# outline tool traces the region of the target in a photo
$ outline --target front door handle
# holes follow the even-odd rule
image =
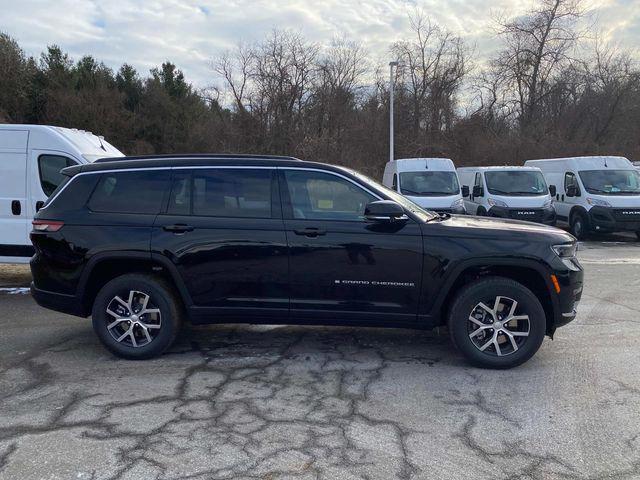
[[[327,234],[326,233],[326,231],[321,229],[311,227],[309,228],[294,230],[294,234],[298,235],[310,237],[315,237],[323,235]]]
[[[194,227],[189,225],[183,224],[175,224],[173,225],[166,225],[162,227],[165,231],[179,234],[180,233],[190,232],[194,230]]]

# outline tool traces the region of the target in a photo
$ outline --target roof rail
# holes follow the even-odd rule
[[[98,159],[94,163],[112,162],[138,160],[172,159],[245,159],[286,160],[301,161],[300,159],[290,156],[251,154],[218,154],[212,153],[210,154],[169,154],[149,155],[114,157],[107,157]]]

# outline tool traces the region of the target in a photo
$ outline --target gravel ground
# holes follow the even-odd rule
[[[118,360],[99,346],[88,321],[40,309],[25,291],[13,288],[29,284],[25,267],[0,267],[0,286],[0,310],[0,479],[228,479],[232,478],[361,479],[640,479],[640,270],[640,244],[621,238],[584,243],[579,254],[587,272],[585,290],[578,318],[545,342],[536,356],[525,365],[509,371],[480,370],[467,366],[444,334],[403,330],[305,327],[211,326],[186,328],[171,352],[156,360],[137,362]]]

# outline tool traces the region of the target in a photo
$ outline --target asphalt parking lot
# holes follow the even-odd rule
[[[220,479],[243,478],[272,479],[487,479],[640,479],[640,241],[619,237],[582,243],[579,256],[586,269],[585,290],[577,320],[557,332],[527,364],[509,371],[480,370],[467,366],[444,333],[401,330],[303,327],[210,326],[185,329],[171,352],[156,360],[137,362],[119,360],[101,348],[88,321],[40,309],[22,288],[29,280],[26,268],[0,266],[0,471],[2,479]]]

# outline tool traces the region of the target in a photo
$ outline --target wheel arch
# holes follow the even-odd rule
[[[130,273],[145,273],[157,275],[165,279],[175,290],[185,307],[192,305],[191,298],[175,266],[166,258],[161,255],[152,255],[148,253],[134,252],[118,252],[117,254],[107,253],[98,254],[92,257],[87,264],[80,279],[79,299],[86,315],[90,314],[96,296],[100,289],[109,281],[119,276]]]
[[[440,324],[444,325],[455,297],[462,288],[471,282],[484,277],[497,276],[511,279],[527,287],[539,300],[545,312],[547,330],[547,334],[553,334],[557,309],[559,308],[557,296],[553,295],[553,285],[550,277],[550,273],[543,265],[533,260],[495,260],[481,260],[467,262],[457,267],[455,271],[451,273],[445,287],[434,304],[432,310],[433,314],[440,319]]]

